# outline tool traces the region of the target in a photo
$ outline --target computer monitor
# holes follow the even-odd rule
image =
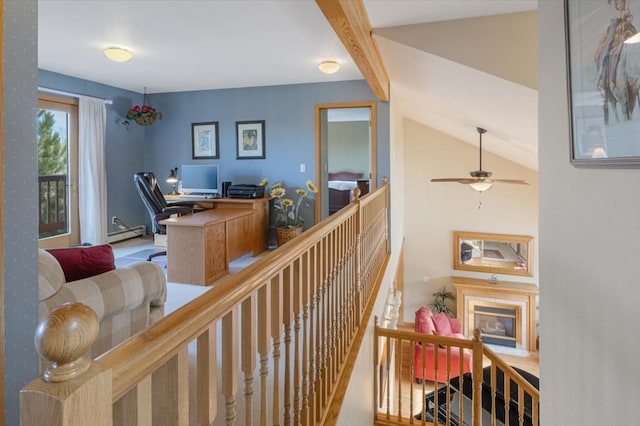
[[[219,194],[218,165],[182,165],[180,171],[180,175],[182,182],[182,193],[208,194]]]

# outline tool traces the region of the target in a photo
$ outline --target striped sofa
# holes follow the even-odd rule
[[[99,320],[99,333],[96,341],[90,351],[89,356],[95,358],[163,317],[167,293],[165,273],[160,265],[150,262],[142,262],[71,282],[65,282],[64,272],[55,257],[45,250],[39,248],[39,316],[41,320],[55,307],[68,302],[80,302],[95,310]]]

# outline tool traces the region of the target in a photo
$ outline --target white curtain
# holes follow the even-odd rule
[[[105,243],[107,238],[107,195],[105,150],[106,108],[105,101],[86,97],[79,97],[79,125],[78,170],[80,235],[82,243],[100,244]]]

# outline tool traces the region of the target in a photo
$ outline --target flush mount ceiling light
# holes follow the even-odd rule
[[[318,67],[320,71],[326,74],[332,74],[336,72],[340,69],[340,64],[333,60],[325,60],[320,63]]]
[[[125,49],[117,47],[109,47],[104,50],[104,55],[109,59],[116,62],[126,62],[132,58],[132,53]]]

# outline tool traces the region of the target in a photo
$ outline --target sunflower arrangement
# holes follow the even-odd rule
[[[318,189],[314,183],[309,180],[306,183],[306,189],[299,188],[295,190],[298,199],[294,200],[286,197],[286,190],[280,182],[273,184],[268,191],[269,198],[274,201],[275,219],[274,219],[276,227],[293,228],[300,227],[304,224],[304,220],[299,214],[299,210],[305,198],[311,193],[317,193]],[[265,186],[268,181],[265,178]]]

